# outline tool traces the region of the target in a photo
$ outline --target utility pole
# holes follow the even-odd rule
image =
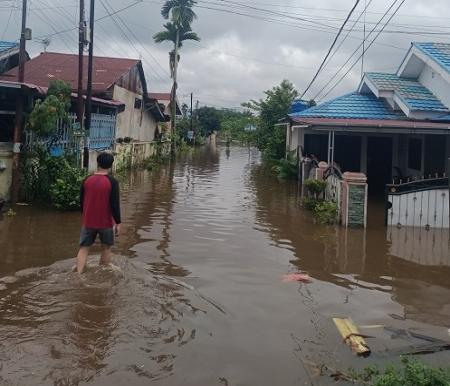
[[[89,51],[88,68],[87,92],[86,103],[86,111],[85,134],[84,149],[83,166],[88,169],[89,161],[88,137],[91,126],[92,104],[92,93],[93,71],[93,57],[94,35],[94,22],[95,4],[95,0],[90,0],[90,19],[89,23],[90,27]]]
[[[80,6],[79,37],[79,53],[78,76],[78,84],[77,107],[77,120],[80,126],[81,131],[83,127],[83,118],[84,114],[83,103],[83,65],[85,41],[85,31],[84,8],[85,7],[84,0],[80,0]]]
[[[11,199],[12,203],[16,203],[19,197],[20,179],[20,158],[22,134],[24,102],[24,99],[21,88],[19,88],[16,100],[16,109],[13,152],[12,174],[11,195]],[[26,46],[26,29],[27,7],[27,0],[23,0],[22,5],[22,21],[20,42],[19,57],[18,82],[23,83],[25,79]]]
[[[191,91],[190,98],[190,131],[193,131],[193,94]]]

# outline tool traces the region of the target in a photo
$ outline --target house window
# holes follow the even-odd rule
[[[410,138],[408,144],[408,168],[411,169],[420,171],[422,168],[422,140],[418,138]]]
[[[134,108],[137,109],[141,109],[142,105],[142,100],[138,98],[135,98]]]

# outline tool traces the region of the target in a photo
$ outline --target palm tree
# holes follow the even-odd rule
[[[167,20],[171,16],[172,21],[179,25],[189,25],[198,17],[193,10],[193,6],[196,4],[196,0],[167,0],[163,6],[161,12],[163,18]]]
[[[197,16],[193,10],[193,6],[196,4],[196,0],[167,0],[163,6],[161,12],[162,16],[167,20],[171,15],[171,21],[164,25],[165,30],[155,34],[154,37],[155,42],[160,43],[166,41],[174,43],[174,49],[169,53],[171,74],[173,81],[173,85],[171,95],[171,121],[173,141],[175,140],[176,112],[176,102],[177,80],[178,65],[180,57],[178,52],[184,41],[189,40],[200,41],[199,36],[191,30],[191,23],[195,20]],[[172,145],[173,152],[175,149],[175,142]]]
[[[178,63],[180,59],[180,56],[175,48],[178,40],[178,49],[182,47],[184,41],[191,40],[196,41],[200,41],[199,37],[196,33],[191,30],[190,26],[182,26],[179,28],[172,22],[167,22],[164,26],[165,30],[157,33],[153,36],[155,42],[158,43],[167,42],[171,42],[174,44],[174,48],[169,54],[170,61],[169,61],[171,72],[171,77],[175,80],[176,77],[175,72],[176,63],[175,62],[175,57],[178,56]]]

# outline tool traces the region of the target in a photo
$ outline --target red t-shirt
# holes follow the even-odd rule
[[[120,223],[120,216],[119,195],[118,184],[115,179],[107,175],[96,174],[86,178],[82,186],[81,193],[81,199],[83,214],[83,226],[86,228],[100,229],[111,228],[116,224]]]

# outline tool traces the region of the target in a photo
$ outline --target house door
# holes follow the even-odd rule
[[[367,172],[369,192],[375,194],[384,193],[385,185],[391,182],[392,174],[392,166],[393,144],[392,138],[388,137],[368,137],[367,160]]]
[[[426,135],[425,140],[425,166],[424,170],[425,172],[425,176],[433,176],[437,173],[440,177],[445,172],[446,160],[446,140],[445,136],[439,135]]]

